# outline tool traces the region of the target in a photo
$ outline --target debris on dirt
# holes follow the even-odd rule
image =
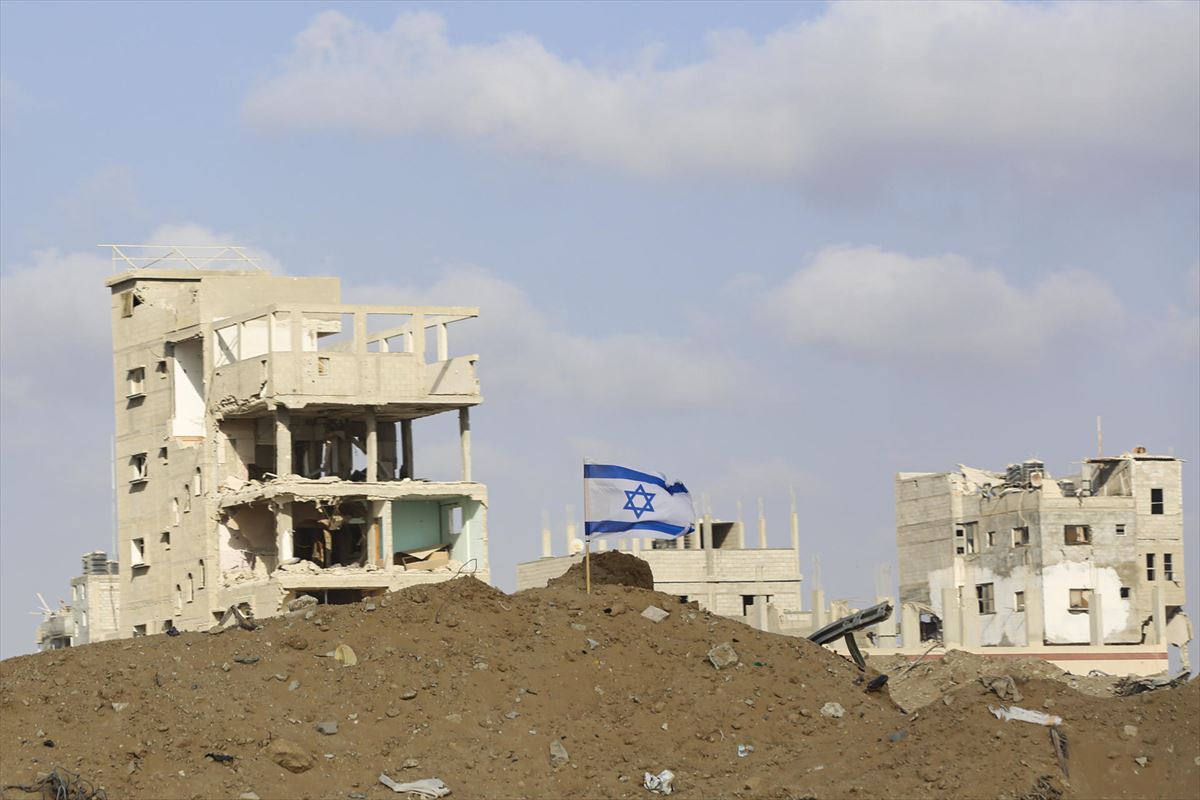
[[[710,648],[706,656],[710,662],[717,670],[736,665],[739,661],[739,657],[729,641]]]
[[[1002,706],[997,708],[989,706],[989,710],[996,718],[1004,721],[1017,720],[1047,726],[1059,726],[1063,721],[1061,717],[1034,710],[1030,710],[1015,706]]]
[[[378,781],[396,793],[404,793],[413,794],[427,798],[440,798],[451,793],[442,780],[435,778],[424,779],[405,783],[399,783],[388,777],[385,773],[381,773]]]
[[[279,766],[293,773],[302,773],[312,768],[316,762],[316,757],[310,753],[302,745],[287,739],[274,739],[268,748],[268,753],[272,761]]]
[[[644,774],[644,787],[654,793],[669,795],[673,792],[673,781],[675,776],[673,772],[669,770],[664,770],[657,774],[653,774],[648,772]]]
[[[845,712],[843,706],[836,702],[828,702],[822,707],[820,712],[822,716],[833,718],[842,718]]]
[[[548,745],[550,762],[553,766],[561,766],[569,763],[570,759],[568,752],[560,740],[555,739]]]
[[[207,752],[205,757],[217,763],[231,763],[236,760],[233,755],[217,752]]]
[[[1018,703],[1022,701],[1023,697],[1017,688],[1014,681],[1011,676],[1006,675],[997,677],[980,676],[979,681],[997,696],[1001,700]]]
[[[644,609],[641,616],[655,623],[659,623],[666,619],[670,613],[656,606],[651,605]]]

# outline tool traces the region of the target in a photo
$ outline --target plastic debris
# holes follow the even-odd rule
[[[1016,706],[1001,706],[997,708],[989,706],[989,710],[999,719],[1006,721],[1013,720],[1023,721],[1048,726],[1056,726],[1062,724],[1062,718],[1056,715],[1050,715],[1043,712],[1021,708]]]
[[[753,753],[755,749],[753,745],[749,744],[738,744],[737,749],[738,758],[744,758]]]
[[[666,795],[670,795],[673,791],[673,787],[672,783],[675,776],[673,772],[669,770],[664,770],[656,775],[649,773],[644,773],[644,787],[652,792]]]
[[[358,661],[356,654],[350,646],[345,644],[339,644],[335,649],[333,653],[333,657],[344,666],[348,667],[356,665]]]
[[[235,760],[234,756],[228,754],[217,752],[210,752],[205,754],[205,757],[217,763],[231,763]]]
[[[384,773],[380,773],[378,781],[396,793],[410,793],[429,798],[439,798],[450,794],[451,790],[447,787],[441,779],[433,778],[404,783],[400,783],[393,780]]]

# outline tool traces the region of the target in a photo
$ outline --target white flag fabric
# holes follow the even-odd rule
[[[671,537],[686,534],[693,530],[694,511],[690,495],[683,483],[670,481],[661,474],[640,471],[617,465],[584,464],[586,508],[585,536],[592,537],[618,533],[636,533]]]

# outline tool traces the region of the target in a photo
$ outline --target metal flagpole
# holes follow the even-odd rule
[[[584,492],[584,500],[583,505],[584,511],[583,530],[585,550],[584,558],[585,568],[585,587],[586,593],[590,595],[590,538],[587,531],[587,525],[590,514],[590,508],[587,483],[586,482],[586,465],[590,462],[584,458],[584,467],[585,465],[583,486]]]

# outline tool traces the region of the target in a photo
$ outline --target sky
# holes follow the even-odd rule
[[[581,508],[581,460],[620,461],[680,478],[722,518],[751,517],[763,497],[771,545],[787,546],[789,494],[796,493],[806,585],[862,605],[875,599],[879,566],[895,562],[893,474],[1044,459],[1051,475],[1069,475],[1095,450],[1098,415],[1109,454],[1139,446],[1183,458],[1188,613],[1199,622],[1200,241],[1200,3],[453,3],[8,3],[0,15],[0,657],[32,650],[37,598],[64,598],[83,552],[112,546],[112,387],[105,242],[240,243],[290,275],[338,275],[346,301],[480,305],[481,318],[452,327],[453,350],[478,353],[484,402],[472,415],[475,475],[489,486],[492,578],[511,591],[517,562],[538,556],[543,508],[561,537],[568,504]],[[416,452],[432,478],[454,478],[456,419],[418,422]]]

